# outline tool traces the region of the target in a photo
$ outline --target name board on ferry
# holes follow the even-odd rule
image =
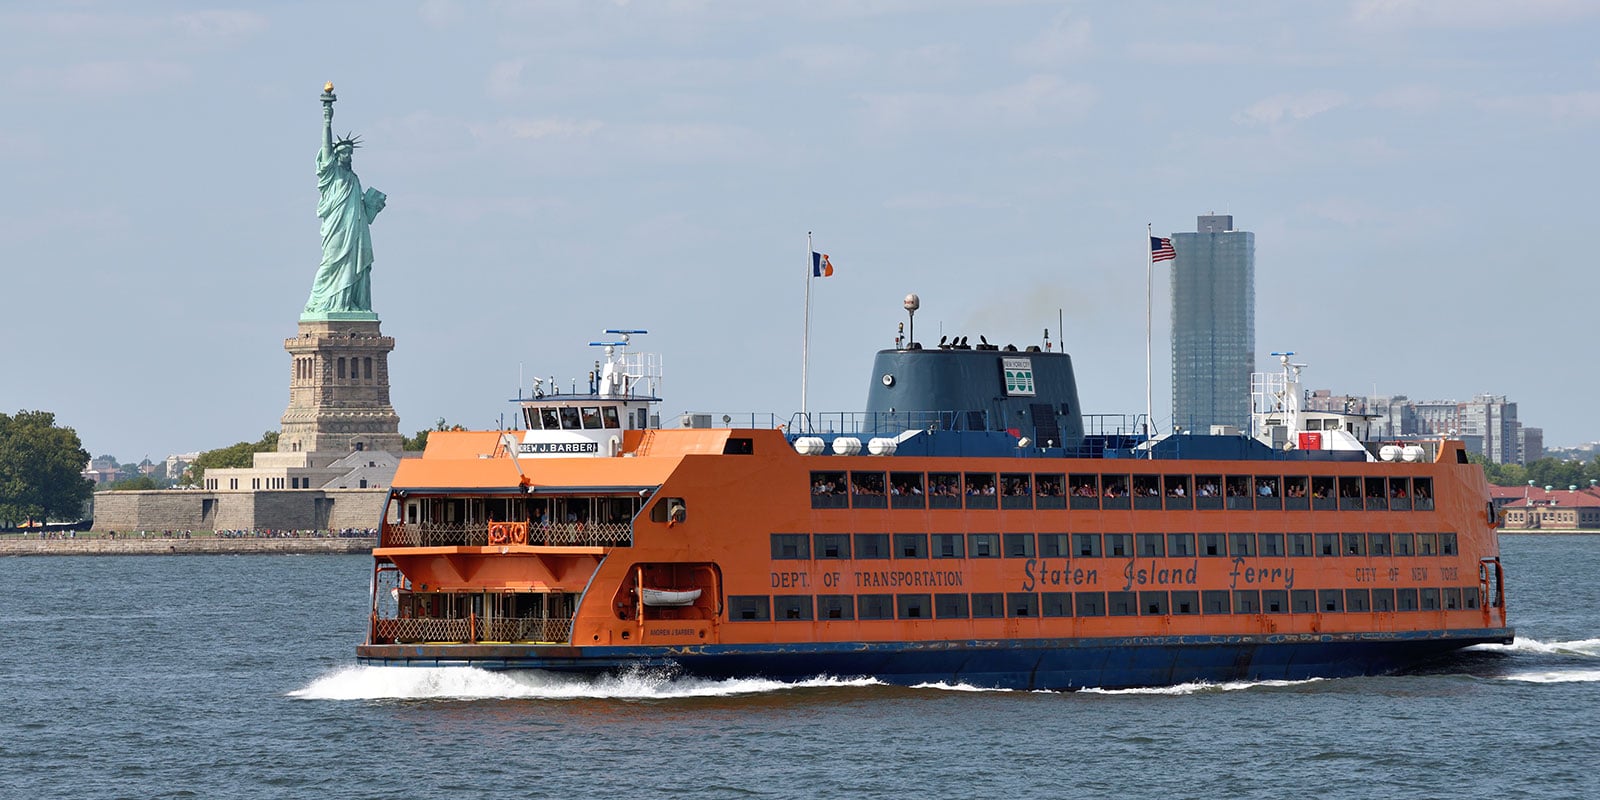
[[[1005,385],[1005,393],[1009,396],[1035,396],[1034,378],[1030,358],[1008,357],[1001,359]]]
[[[544,442],[522,443],[518,444],[518,453],[523,454],[586,454],[598,452],[598,443],[586,441],[580,442]]]

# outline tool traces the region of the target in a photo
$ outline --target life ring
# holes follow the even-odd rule
[[[509,539],[508,532],[503,524],[497,523],[491,523],[488,527],[488,543],[492,545],[506,544]]]

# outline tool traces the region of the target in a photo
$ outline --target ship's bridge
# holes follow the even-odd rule
[[[604,348],[604,357],[588,375],[588,391],[559,392],[555,379],[534,378],[531,396],[520,396],[512,401],[520,406],[522,431],[516,432],[518,457],[616,456],[621,452],[624,431],[659,427],[659,416],[652,407],[661,400],[658,395],[662,374],[660,355],[627,351],[632,336],[647,333],[642,330],[608,329],[614,339],[592,342],[590,346]]]

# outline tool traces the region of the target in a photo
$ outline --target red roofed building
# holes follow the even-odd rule
[[[1600,489],[1595,486],[1547,490],[1536,486],[1514,487],[1490,486],[1492,502],[1499,511],[1500,526],[1503,531],[1514,532],[1523,530],[1552,532],[1583,530],[1600,530]]]

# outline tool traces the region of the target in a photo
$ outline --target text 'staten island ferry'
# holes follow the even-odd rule
[[[660,361],[625,348],[633,331],[614,331],[587,391],[520,398],[521,431],[431,433],[424,457],[400,463],[374,558],[371,628],[357,656],[365,664],[604,672],[648,665],[706,677],[872,676],[893,683],[956,682],[988,687],[1064,689],[1379,674],[1467,645],[1512,641],[1485,479],[1457,440],[1402,446],[1366,444],[1367,417],[1301,410],[1298,364],[1256,379],[1254,434],[1175,435],[1152,441],[1105,431],[1104,419],[1081,416],[1070,356],[1048,347],[900,345],[877,353],[865,413],[795,417],[781,426],[712,428],[709,415],[685,415],[681,429],[660,429],[655,419]]]

